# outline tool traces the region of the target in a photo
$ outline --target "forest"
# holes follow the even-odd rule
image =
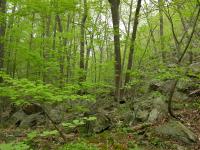
[[[200,150],[200,0],[0,0],[0,150]]]

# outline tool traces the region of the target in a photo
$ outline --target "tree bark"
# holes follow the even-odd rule
[[[6,15],[5,17],[6,11],[6,1],[4,0],[0,0],[0,15],[4,17],[1,17],[0,24],[0,71],[3,70],[4,64],[4,45],[5,47],[4,42],[5,33],[6,25],[6,18],[5,20]],[[0,82],[2,82],[2,79],[0,79]]]
[[[161,48],[162,58],[163,62],[165,62],[166,58],[164,48],[164,21],[163,16],[163,12],[162,8],[163,10],[164,1],[162,0],[158,0],[159,10],[159,14],[160,28],[160,50]]]
[[[127,31],[126,35],[127,33],[126,38],[124,50],[122,64],[122,72],[124,70],[126,55],[129,44],[130,31],[131,25],[132,14],[133,6],[133,0],[131,0],[131,2],[129,10],[129,15],[128,24]]]
[[[108,0],[111,6],[112,20],[113,24],[114,40],[115,57],[115,88],[116,86],[115,95],[115,100],[118,101],[119,101],[120,97],[121,78],[121,59],[120,46],[120,42],[119,25],[119,10],[120,0]]]
[[[79,80],[81,82],[85,80],[85,75],[84,71],[85,67],[84,61],[85,49],[85,25],[87,17],[87,0],[84,0],[84,11],[81,23],[81,28],[80,43],[80,68],[81,72]]]
[[[31,29],[32,29],[30,35],[29,46],[29,50],[31,53],[33,41],[33,31],[34,25],[35,15],[33,12],[32,16],[32,20]],[[29,53],[28,56],[27,60],[27,64],[26,68],[27,66],[26,71],[26,77],[28,80],[30,73],[30,66]]]
[[[143,0],[138,0],[137,3],[135,15],[133,28],[131,42],[129,55],[128,62],[127,70],[126,74],[125,83],[126,85],[130,80],[130,72],[132,68],[133,60],[133,56],[135,48],[135,42],[137,31],[139,16],[141,5],[141,1]]]

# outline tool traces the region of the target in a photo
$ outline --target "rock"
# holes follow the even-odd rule
[[[173,147],[174,147],[178,150],[189,150],[185,147],[177,144],[174,144]]]
[[[194,63],[189,66],[190,70],[191,71],[193,71],[191,72],[197,75],[199,75],[200,73],[200,62],[196,62],[198,63]]]
[[[86,128],[86,132],[89,133],[100,133],[110,128],[112,125],[111,118],[110,120],[109,116],[103,113],[97,113],[95,117],[96,117],[96,120],[90,121],[87,122],[85,126]]]
[[[177,90],[183,93],[188,94],[192,91],[196,90],[197,88],[198,90],[198,86],[199,86],[197,81],[193,80],[195,81],[189,80],[191,81],[184,81],[178,82],[177,86]]]
[[[151,84],[150,82],[149,89],[151,91],[156,91],[161,87],[161,83],[159,82],[152,82]]]
[[[38,105],[40,104],[33,103],[29,103],[31,104],[24,104],[26,105],[22,106],[22,110],[28,115],[39,113],[44,111],[43,110],[42,106]]]
[[[173,99],[184,101],[188,100],[189,98],[187,94],[183,92],[180,92],[176,90],[174,93],[173,97],[175,98]]]
[[[105,115],[107,114],[102,114],[100,113],[96,115],[97,118],[95,122],[95,127],[94,125],[93,131],[96,133],[100,133],[104,131],[105,130],[110,128],[112,124],[110,119],[109,116]]]
[[[191,143],[197,142],[198,138],[197,137],[194,133],[181,123],[177,121],[171,120],[169,122],[156,128],[156,132],[161,135],[166,136],[172,137],[173,138],[179,141],[183,141],[182,142],[190,144]]]
[[[144,110],[138,110],[136,114],[136,120],[143,122],[147,120],[149,113],[148,111]]]
[[[45,121],[45,116],[44,115],[40,113],[36,113],[36,114],[29,115],[22,120],[19,126],[19,127],[23,128],[27,128],[34,127],[35,126],[44,124],[46,120]]]
[[[154,99],[153,100],[152,105],[153,105],[152,109],[149,114],[148,118],[148,122],[153,122],[161,118],[167,114],[168,112],[167,104],[164,99],[163,97],[158,97]]]
[[[173,81],[171,80],[168,80],[164,81],[155,81],[151,83],[150,82],[149,90],[152,91],[158,91],[162,93],[163,94],[168,94],[171,88],[172,84]]]
[[[123,124],[131,126],[135,120],[135,113],[132,111],[128,111],[128,112],[123,114],[121,118],[121,121],[123,118]]]
[[[168,112],[168,108],[167,104],[164,99],[165,98],[161,96],[156,98],[155,97],[152,101],[154,102],[152,102],[153,104],[152,103],[153,107],[154,108],[156,109],[159,110],[160,113],[163,114],[167,114]]]
[[[63,118],[63,112],[57,109],[52,109],[51,111],[50,109],[49,116],[54,122],[54,123],[58,124],[62,122]]]
[[[149,113],[148,122],[152,122],[156,121],[159,117],[160,112],[156,109],[154,109]]]
[[[12,125],[19,126],[22,120],[28,116],[29,115],[25,114],[23,110],[20,110],[18,111],[12,115],[10,119],[8,120],[10,125]]]
[[[9,121],[10,116],[10,112],[8,111],[1,113],[0,116],[0,124],[3,125],[4,125],[4,124],[8,119]]]

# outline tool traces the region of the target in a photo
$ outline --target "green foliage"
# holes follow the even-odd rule
[[[57,130],[54,130],[50,131],[43,131],[43,133],[39,135],[42,136],[46,136],[57,135],[58,133],[58,131]]]
[[[158,71],[157,78],[155,79],[161,80],[165,80],[169,79],[167,80],[174,79],[182,79],[180,78],[184,79],[186,78],[185,73],[185,68],[178,66],[167,67],[165,66],[160,66]]]
[[[140,85],[144,82],[145,75],[143,71],[139,70],[135,70],[130,72],[130,77],[131,75],[132,79],[126,86],[127,89],[131,89],[133,86],[136,87]]]
[[[38,136],[38,132],[37,131],[33,131],[27,134],[27,140],[31,140]]]
[[[129,150],[143,150],[140,148],[139,147],[134,141],[129,141],[128,143],[128,147],[130,147]]]
[[[77,143],[73,143],[64,145],[63,147],[58,150],[97,150],[99,149],[95,146],[90,144],[88,144],[84,142],[79,141],[81,142]]]
[[[28,145],[23,142],[20,142],[16,143],[12,143],[0,144],[0,150],[29,150],[30,148]]]
[[[1,85],[0,90],[0,96],[3,97],[7,97],[11,100],[17,104],[20,104],[34,102],[45,102],[52,103],[65,101],[70,100],[78,100],[95,101],[95,96],[93,95],[79,95],[75,93],[81,88],[75,85],[68,88],[61,89],[49,84],[44,85],[43,83],[39,81],[33,82],[26,79],[21,79],[19,80],[13,79],[4,73],[0,71],[0,77],[2,77],[4,81]]]

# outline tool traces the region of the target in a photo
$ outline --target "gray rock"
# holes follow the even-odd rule
[[[152,122],[156,121],[159,117],[160,113],[157,109],[154,109],[149,113],[148,122]]]
[[[50,109],[49,115],[52,120],[56,123],[58,124],[62,122],[63,118],[63,112],[57,109],[52,109],[51,111]]]
[[[196,62],[198,63],[194,63],[189,66],[190,70],[191,71],[196,74],[200,74],[200,62]]]
[[[175,99],[185,101],[189,99],[190,98],[186,95],[188,94],[182,93],[184,92],[175,91],[173,96],[174,98]]]
[[[46,120],[45,119],[44,115],[40,113],[36,113],[36,114],[29,115],[22,120],[19,127],[23,128],[27,128],[34,127],[35,126],[44,124]]]
[[[147,120],[149,113],[148,111],[144,110],[138,110],[136,114],[136,120],[143,122]]]
[[[17,125],[19,122],[19,125],[21,121],[29,115],[25,114],[23,110],[20,110],[18,111],[12,115],[10,119],[9,118],[9,123],[10,125],[14,125],[19,126]]]
[[[111,127],[111,123],[112,124],[110,119],[109,116],[105,115],[107,114],[102,114],[100,113],[96,115],[97,118],[95,122],[94,123],[93,131],[96,133],[99,133]]]
[[[197,142],[198,138],[197,137],[194,133],[181,123],[177,121],[171,120],[169,122],[156,128],[156,131],[157,133],[162,135],[171,137],[179,141],[181,141],[189,144],[192,143]]]
[[[135,113],[131,111],[128,112],[122,115],[124,116],[122,116],[124,124],[127,125],[131,126],[135,120]]]
[[[168,94],[172,85],[172,82],[174,81],[170,80],[166,80],[168,81],[153,81],[152,84],[151,82],[149,87],[150,91],[158,91],[164,94]]]
[[[165,96],[160,95],[156,95],[152,94],[151,96],[150,94],[134,102],[133,109],[134,113],[132,114],[135,114],[135,118],[133,118],[137,121],[143,122],[147,121],[149,122],[153,122],[163,117],[168,113],[167,104],[165,101]]]
[[[152,101],[154,102],[152,102],[153,104],[153,108],[157,109],[157,111],[158,109],[161,114],[167,114],[168,110],[167,108],[167,104],[164,99],[164,97],[156,97],[158,98],[154,98]]]
[[[178,150],[189,150],[185,147],[177,144],[174,144],[174,147]]]

